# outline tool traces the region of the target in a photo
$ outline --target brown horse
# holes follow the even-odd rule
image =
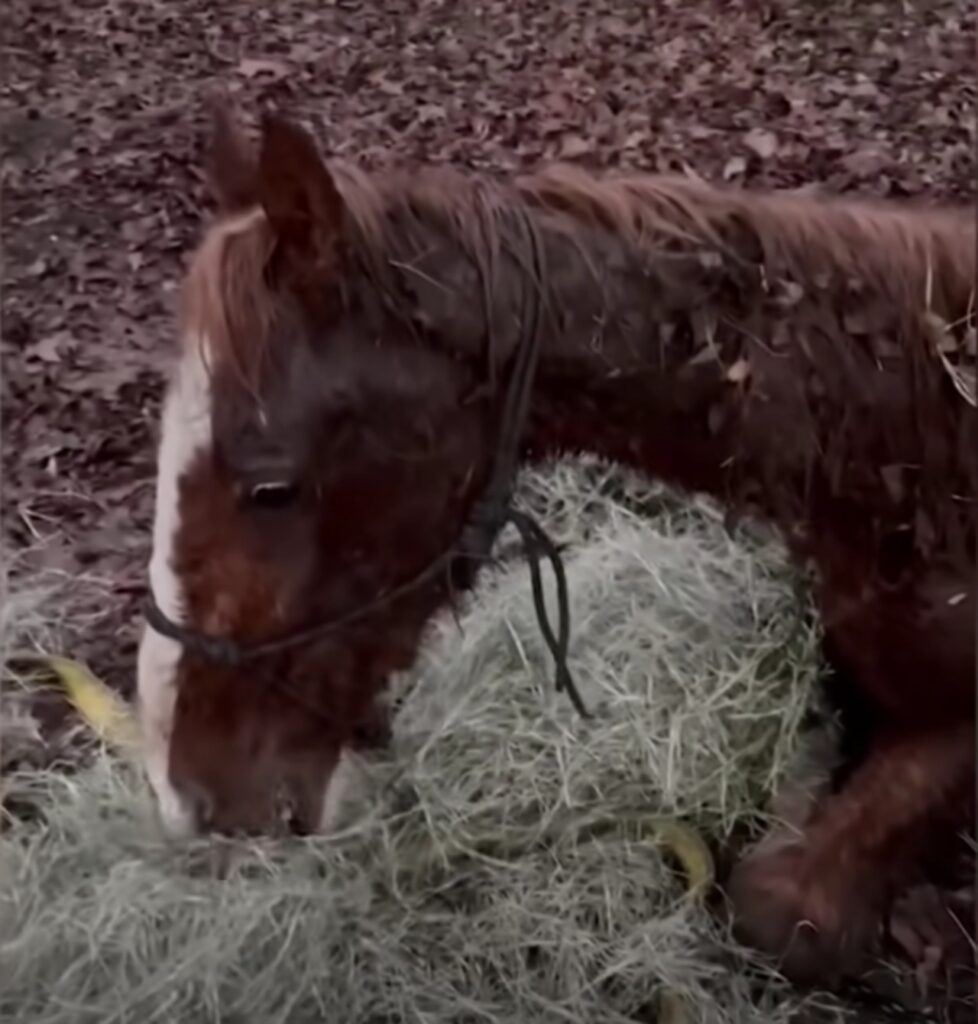
[[[602,179],[562,168],[506,183],[435,168],[375,177],[323,162],[309,136],[279,118],[266,118],[256,152],[226,114],[219,116],[210,175],[223,212],[196,253],[186,284],[181,346],[163,417],[148,627],[139,654],[139,686],[150,776],[165,823],[174,831],[328,830],[350,781],[348,751],[384,728],[376,700],[390,674],[413,663],[425,624],[464,585],[511,513],[507,490],[518,464],[563,451],[595,452],[779,524],[798,559],[816,566],[821,614],[836,665],[875,709],[874,743],[840,790],[820,803],[798,840],[750,855],[734,872],[730,888],[744,937],[787,957],[784,969],[800,977],[833,973],[863,949],[895,888],[906,881],[928,844],[962,824],[974,789],[975,606],[974,213],[722,191],[693,180],[628,175]],[[546,552],[545,537],[521,519],[526,543]]]

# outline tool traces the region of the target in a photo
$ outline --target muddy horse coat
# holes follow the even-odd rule
[[[349,749],[384,732],[376,700],[391,672],[411,665],[427,620],[475,577],[468,546],[474,528],[485,543],[501,526],[500,467],[511,444],[513,465],[568,450],[595,452],[779,525],[796,557],[817,569],[817,596],[832,660],[875,709],[873,746],[838,791],[821,802],[798,841],[758,852],[741,862],[729,884],[744,935],[765,949],[788,953],[785,968],[799,976],[826,975],[855,957],[927,843],[962,825],[974,789],[975,577],[974,213],[722,191],[693,180],[637,176],[595,177],[562,168],[505,183],[436,169],[372,176],[324,163],[305,133],[278,118],[266,119],[257,153],[224,113],[218,118],[211,177],[223,211],[198,248],[187,278],[179,354],[164,407],[150,583],[155,607],[139,653],[139,688],[150,776],[165,824],[173,831],[328,829],[345,797]]]

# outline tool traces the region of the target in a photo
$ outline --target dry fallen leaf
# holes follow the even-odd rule
[[[245,58],[240,61],[236,69],[239,74],[248,79],[265,76],[277,79],[285,77],[289,72],[288,66],[282,62],[268,59],[252,58]]]
[[[723,176],[724,180],[730,180],[745,173],[747,168],[747,162],[745,158],[741,156],[734,156],[729,159],[724,166],[723,171]]]
[[[69,331],[59,331],[45,336],[30,344],[25,350],[25,358],[29,360],[36,360],[42,363],[57,364],[61,362],[66,352],[74,348],[77,343]]]
[[[726,374],[728,381],[735,383],[741,383],[747,379],[750,374],[750,365],[747,359],[740,359],[731,365]]]
[[[572,134],[564,137],[561,145],[560,156],[565,159],[573,159],[584,155],[592,151],[592,145],[586,140],[578,135]]]
[[[744,144],[762,160],[767,160],[773,157],[778,151],[778,138],[773,132],[761,129],[753,129],[744,136]]]

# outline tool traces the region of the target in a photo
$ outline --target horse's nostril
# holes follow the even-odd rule
[[[208,831],[213,829],[216,805],[214,798],[206,788],[196,783],[186,783],[182,788],[182,795],[187,804],[198,831]]]
[[[294,836],[299,837],[311,836],[314,831],[307,820],[300,814],[293,814],[290,818],[288,825],[289,832]]]
[[[276,814],[277,820],[284,833],[301,836],[310,834],[311,830],[308,824],[304,819],[296,796],[281,790],[276,799]]]

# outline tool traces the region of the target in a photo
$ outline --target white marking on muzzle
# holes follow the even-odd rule
[[[325,835],[337,830],[345,824],[352,804],[362,802],[366,788],[366,779],[358,757],[345,749],[340,754],[338,761],[325,787],[318,826],[318,833]]]
[[[193,461],[211,445],[210,382],[205,362],[207,349],[206,339],[188,342],[167,393],[163,414],[158,469],[152,555],[149,568],[150,585],[159,608],[174,622],[183,622],[185,611],[180,581],[173,568],[175,538],[180,525],[179,492],[181,479]],[[179,644],[146,626],[141,639],[137,667],[137,684],[146,773],[158,800],[161,821],[166,832],[178,837],[192,834],[197,828],[192,811],[169,780],[169,751],[176,697],[176,673],[182,650]]]

